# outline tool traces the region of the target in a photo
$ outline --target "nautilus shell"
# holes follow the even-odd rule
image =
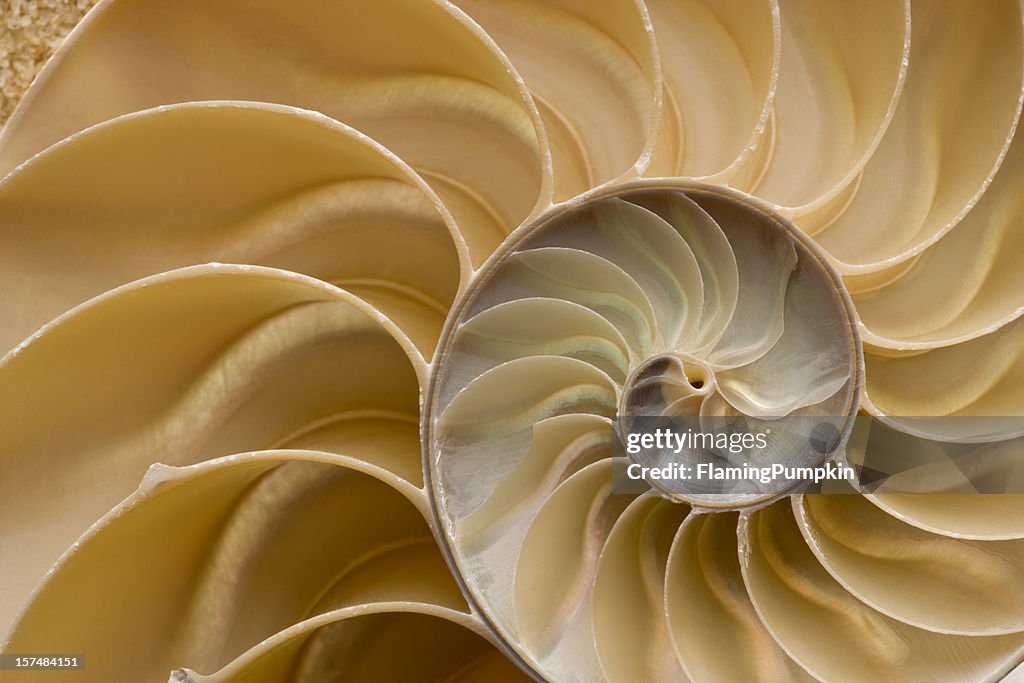
[[[0,132],[0,503],[0,653],[84,655],[81,670],[0,672],[0,679],[219,683],[305,681],[993,681],[1012,676],[1024,658],[1024,482],[1018,481],[1024,402],[1024,137],[1016,135],[1024,92],[1024,26],[1019,0],[458,0],[295,0],[100,0],[50,59]],[[976,467],[920,467],[896,486],[816,494],[785,486],[723,495],[667,491],[652,479],[635,491],[617,487],[622,419],[678,415],[830,426],[826,451],[803,449],[807,432],[769,447],[766,460],[804,466],[829,458],[876,471],[886,457],[974,453]],[[964,493],[963,479],[990,480],[1009,471],[1002,493]],[[983,434],[961,420],[1007,418]],[[862,439],[858,418],[882,425]]]

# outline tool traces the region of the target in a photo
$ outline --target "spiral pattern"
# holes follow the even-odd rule
[[[6,678],[199,682],[369,680],[513,681],[1000,680],[1024,659],[1024,498],[1018,495],[744,493],[733,499],[614,493],[615,415],[833,416],[844,440],[858,411],[881,419],[889,429],[942,442],[966,439],[953,422],[915,422],[916,417],[1024,416],[1021,271],[1024,144],[1016,134],[1024,93],[1024,33],[1019,0],[606,0],[292,2],[100,0],[46,65],[0,133],[0,350],[0,496],[0,652],[85,652],[83,671],[3,673]],[[807,454],[779,450],[770,459],[806,463]],[[1015,434],[988,435],[1012,454]]]

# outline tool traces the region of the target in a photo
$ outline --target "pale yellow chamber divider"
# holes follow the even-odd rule
[[[526,454],[520,458],[513,457],[488,459],[483,465],[489,470],[497,470],[504,475],[497,483],[482,482],[493,489],[471,512],[454,523],[454,537],[464,575],[495,577],[481,597],[487,613],[493,619],[513,630],[514,577],[524,539],[535,516],[560,484],[590,464],[611,457],[614,437],[609,417],[574,413],[554,416],[540,420],[533,427]]]
[[[888,349],[868,349],[865,357],[868,382],[865,392],[866,406],[873,414],[896,416],[1014,416],[1024,414],[1024,405],[1017,396],[1024,374],[1020,348],[1024,324],[1018,319],[989,334],[965,342],[931,350],[901,352]],[[957,537],[996,540],[1024,538],[1024,494],[939,494],[925,495],[892,493],[869,496],[870,501],[895,517],[924,530]],[[946,426],[939,421],[922,424],[925,429],[939,430]],[[959,423],[949,425],[955,433]]]
[[[537,110],[508,62],[476,25],[444,1],[386,0],[354,3],[325,3],[314,0],[281,3],[270,0],[186,1],[165,5],[144,0],[108,0],[99,4],[81,23],[36,80],[0,137],[0,175],[67,135],[123,114],[169,103],[228,99],[283,103],[321,112],[371,135],[421,172],[441,195],[464,230],[476,260],[481,260],[538,205],[547,205],[550,181],[546,148],[542,143]]]
[[[701,312],[697,328],[675,340],[676,348],[684,348],[692,354],[703,354],[716,345],[731,322],[738,303],[739,275],[733,247],[718,223],[692,199],[680,193],[663,196],[640,196],[632,198],[635,203],[648,209],[664,219],[678,234],[694,257],[699,268]]]
[[[458,393],[437,419],[433,429],[434,447],[441,451],[435,464],[438,480],[461,490],[470,489],[465,499],[458,502],[459,508],[449,510],[457,520],[469,514],[489,496],[502,479],[511,473],[528,457],[534,425],[549,418],[569,414],[597,415],[609,420],[614,416],[617,398],[617,387],[605,374],[590,364],[575,359],[555,356],[529,356],[505,363],[479,376]]]
[[[345,288],[369,300],[400,325],[429,359],[448,309],[470,268],[463,242],[437,195],[403,161],[359,132],[319,115],[282,106],[224,102],[176,105],[130,115],[96,126],[45,151],[0,183],[0,289],[6,294],[2,309],[0,344],[6,349],[66,309],[125,282],[173,268],[212,261],[267,265],[300,272]]]
[[[582,0],[510,0],[498,3],[488,0],[457,0],[457,4],[470,14],[509,56],[535,97],[551,147],[554,169],[554,199],[558,202],[630,172],[636,166],[645,166],[653,146],[659,108],[660,92],[653,41],[645,8],[639,0],[616,0],[597,2]]]
[[[781,55],[777,85],[772,105],[772,149],[763,175],[755,183],[738,185],[779,206],[792,207],[795,213],[808,212],[828,202],[856,178],[885,132],[898,101],[907,66],[906,58],[910,47],[910,0],[873,0],[852,4],[843,0],[780,0],[781,24]]]
[[[721,269],[727,272],[735,270],[737,277],[736,299],[729,316],[729,320],[716,344],[707,355],[707,360],[715,366],[725,368],[742,366],[761,357],[777,343],[783,332],[786,295],[791,275],[797,264],[797,253],[792,243],[764,225],[752,225],[749,213],[740,207],[718,198],[700,198],[699,205],[712,216],[728,240],[734,261],[722,264]]]
[[[444,681],[448,683],[524,683],[531,680],[482,634],[482,626],[466,614],[434,605],[409,603],[379,603],[335,611],[299,624],[260,644],[217,673],[205,676],[186,670],[175,671],[174,683],[325,683],[331,681],[374,683],[378,681]]]
[[[628,346],[616,328],[598,313],[577,303],[551,298],[532,297],[500,303],[478,314],[460,326],[451,345],[450,356],[459,358],[459,363],[450,363],[449,372],[438,399],[440,406],[446,406],[453,396],[474,378],[495,367],[517,358],[535,355],[551,355],[577,358],[597,367],[619,384],[626,379],[630,359]]]
[[[739,517],[736,513],[691,515],[680,527],[673,542],[666,572],[665,607],[673,645],[685,670],[695,683],[722,681],[760,681],[764,683],[814,680],[778,646],[765,628],[753,607],[743,582],[737,550],[736,528]]]
[[[561,484],[544,503],[533,520],[523,542],[515,573],[514,610],[518,640],[541,664],[544,671],[557,680],[575,677],[589,681],[603,680],[593,633],[592,606],[594,582],[600,553],[616,520],[634,497],[612,491],[613,460],[605,459],[583,468]]]
[[[394,325],[362,301],[330,285],[297,274],[252,266],[199,266],[155,276],[121,288],[77,308],[46,327],[0,362],[0,410],[5,424],[0,440],[0,551],[4,590],[0,596],[0,634],[37,580],[86,527],[132,491],[151,462],[182,465],[246,450],[304,445],[362,456],[415,486],[421,486],[420,456],[415,433],[421,379],[425,381],[426,367],[411,344]],[[396,433],[366,448],[367,434],[382,427]]]
[[[608,199],[594,205],[593,210],[580,220],[560,225],[558,230],[531,240],[530,246],[561,247],[588,253],[610,262],[627,275],[643,292],[650,304],[653,315],[655,345],[660,349],[674,348],[681,337],[689,337],[697,332],[703,310],[703,288],[700,268],[695,256],[679,233],[664,219],[647,208],[619,199]]]
[[[843,404],[843,396],[851,393],[849,389],[857,371],[851,364],[850,358],[854,344],[850,339],[850,323],[836,313],[843,304],[829,283],[804,260],[796,263],[788,281],[782,305],[783,330],[776,342],[759,357],[745,365],[717,373],[717,382],[723,397],[733,406],[747,415],[783,417],[808,406],[822,404],[834,397],[830,404],[838,407]],[[848,390],[842,395],[836,396],[845,386]]]
[[[799,222],[836,258],[841,273],[852,274],[883,269],[915,255],[949,231],[975,203],[995,173],[1007,149],[1019,115],[1022,79],[1021,7],[1016,0],[996,0],[984,3],[963,3],[956,0],[912,0],[912,45],[906,82],[895,113],[883,139],[865,167],[855,195],[840,212],[822,217],[809,216]]]
[[[609,260],[585,251],[561,247],[539,247],[518,252],[509,257],[489,280],[488,286],[474,302],[470,313],[474,314],[503,302],[528,297],[541,297],[565,300],[591,309],[609,321],[619,332],[635,356],[642,357],[650,350],[656,339],[657,332],[655,312],[647,295],[630,275]]]
[[[743,575],[752,601],[766,627],[787,652],[814,675],[825,680],[844,681],[876,680],[881,673],[895,680],[998,681],[1024,654],[1024,634],[978,637],[968,637],[927,631],[885,616],[851,594],[826,571],[804,540],[788,498],[742,519],[739,530]]]
[[[763,161],[771,152],[771,139],[765,139],[778,72],[780,33],[778,10],[776,0],[646,0],[656,35],[664,86],[661,125],[652,162],[645,174],[652,176],[677,176],[708,177],[741,185],[755,181],[763,171]]]
[[[1024,399],[1020,391],[1024,377],[1024,320],[1019,319],[990,334],[956,345],[931,350],[903,352],[868,348],[865,356],[867,375],[866,395],[872,412],[896,416],[923,416],[934,417],[952,415],[999,416],[1024,416]],[[935,423],[935,429],[945,427],[940,423]]]
[[[440,420],[461,439],[469,440],[504,435],[532,427],[537,419],[563,413],[557,411],[593,413],[611,417],[615,410],[616,386],[607,375],[593,365],[573,358],[543,355],[522,357],[502,364],[482,374],[467,385],[443,411]]]
[[[1024,494],[878,494],[866,497],[891,515],[921,529],[954,537],[990,540],[1024,539]]]
[[[318,614],[369,603],[424,604],[469,614],[425,521],[426,501],[420,490],[384,470],[357,459],[319,452],[291,450],[243,453],[183,468],[153,465],[139,489],[98,522],[66,553],[45,579],[16,624],[4,649],[10,652],[86,652],[86,668],[57,676],[80,681],[165,681],[172,667],[185,665],[203,671],[215,671],[271,635]]]
[[[680,524],[689,512],[688,507],[654,496],[643,496],[634,500],[618,519],[608,537],[598,563],[593,594],[593,626],[596,648],[603,671],[609,683],[624,683],[638,681],[683,681],[685,677],[672,647],[665,618],[665,572],[672,540]]]
[[[909,525],[886,513],[860,495],[802,496],[794,505],[806,540],[829,572],[850,591],[877,609],[893,617],[931,630],[968,635],[986,635],[1024,630],[1024,540],[984,541],[959,539],[928,532]]]
[[[508,556],[507,569],[512,572],[517,555],[507,549],[520,547],[528,525],[542,504],[562,481],[589,464],[611,456],[613,441],[612,425],[609,418],[597,415],[565,414],[540,420],[533,427],[529,449],[520,463],[499,482],[483,502],[458,523],[457,537],[466,554],[471,558],[490,549]]]
[[[911,262],[867,276],[846,278],[865,330],[864,341],[878,346],[922,349],[962,342],[991,332],[1024,313],[1024,272],[1021,268],[1020,254],[1024,252],[1024,199],[1020,193],[1024,182],[1024,133],[1018,129],[1006,158],[991,184],[978,203],[953,230]],[[928,306],[917,306],[924,299],[930,302]]]

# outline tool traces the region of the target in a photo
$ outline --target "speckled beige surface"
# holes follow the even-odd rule
[[[0,123],[6,122],[20,98],[42,66],[64,38],[96,0],[3,0],[0,4],[0,75]]]

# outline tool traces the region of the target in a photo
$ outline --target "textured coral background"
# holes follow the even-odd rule
[[[0,0],[0,124],[6,121],[23,93],[48,58],[67,34],[97,0]]]

